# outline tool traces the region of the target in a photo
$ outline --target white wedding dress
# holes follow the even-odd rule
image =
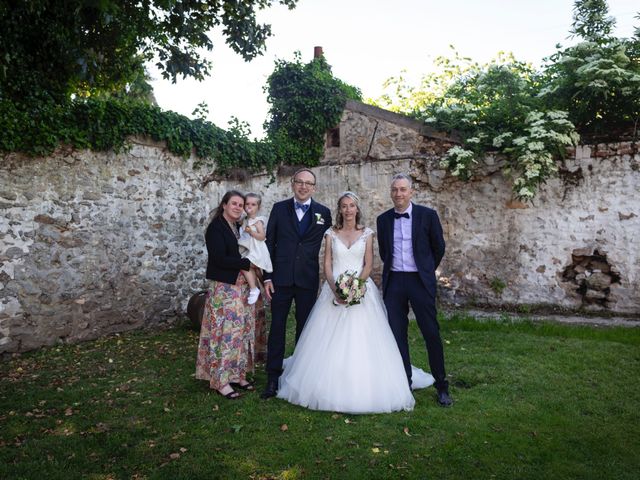
[[[379,413],[413,409],[415,402],[408,383],[400,354],[387,320],[386,311],[380,293],[372,280],[368,278],[366,293],[361,303],[347,307],[333,304],[334,295],[326,281],[312,310],[292,356],[285,360],[283,373],[280,378],[278,397],[310,409],[362,414],[367,413]],[[335,277],[348,270],[362,271],[367,237],[374,233],[368,227],[349,249],[330,228],[325,235],[329,235],[332,240],[333,273]],[[431,375],[413,367],[411,380],[415,389],[431,385],[434,381]]]

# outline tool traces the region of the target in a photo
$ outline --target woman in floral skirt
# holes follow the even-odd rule
[[[241,258],[238,247],[239,236],[238,223],[244,210],[244,197],[239,191],[231,190],[224,195],[205,234],[208,257],[206,277],[209,281],[209,288],[202,321],[196,367],[196,378],[209,381],[210,387],[229,399],[237,399],[241,396],[233,387],[245,390],[254,390],[253,385],[246,378],[248,372],[253,370],[253,362],[255,334],[255,309],[247,304],[248,284],[239,270],[249,270],[251,266],[250,260]]]

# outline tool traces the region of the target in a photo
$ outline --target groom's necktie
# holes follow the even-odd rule
[[[307,204],[302,204],[298,202],[295,202],[295,207],[296,209],[300,209],[304,212],[306,213],[307,209],[308,211],[309,205]]]
[[[401,218],[405,218],[409,219],[410,217],[408,213],[407,212],[403,213],[400,213],[394,212],[394,218],[397,219]]]

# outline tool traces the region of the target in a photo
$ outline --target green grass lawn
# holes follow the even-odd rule
[[[379,479],[389,478],[480,479],[640,479],[640,329],[600,328],[503,321],[478,322],[460,315],[441,321],[447,365],[455,405],[448,410],[436,406],[434,388],[415,392],[417,405],[413,412],[360,416],[310,411],[274,398],[263,402],[255,392],[233,403],[210,391],[206,383],[193,379],[197,334],[183,327],[159,332],[128,333],[88,343],[48,348],[0,362],[0,479],[119,478],[215,479],[220,478],[272,479],[320,478]],[[426,369],[426,356],[416,325],[410,325],[413,363]],[[256,372],[259,389],[264,385],[264,372]]]

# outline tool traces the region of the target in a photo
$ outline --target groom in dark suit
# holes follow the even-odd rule
[[[408,313],[410,304],[415,314],[418,325],[426,344],[431,372],[435,380],[438,403],[442,406],[449,406],[453,403],[448,391],[448,383],[446,379],[443,348],[436,316],[436,282],[435,271],[444,255],[445,245],[442,228],[436,210],[411,203],[413,192],[411,178],[404,174],[398,174],[393,177],[391,187],[391,198],[395,207],[377,217],[379,251],[383,264],[382,280],[384,301],[388,314],[389,323],[399,348],[410,385],[411,385],[411,366],[408,342]]]
[[[331,210],[310,198],[315,191],[316,179],[315,175],[309,168],[296,171],[291,180],[294,197],[277,203],[273,206],[268,220],[266,241],[273,265],[273,272],[265,275],[265,292],[271,303],[272,318],[267,347],[267,385],[261,396],[264,399],[276,396],[284,358],[286,322],[293,301],[295,301],[296,334],[295,341],[299,338],[307,318],[316,300],[319,284],[319,253],[325,232],[331,225]]]

